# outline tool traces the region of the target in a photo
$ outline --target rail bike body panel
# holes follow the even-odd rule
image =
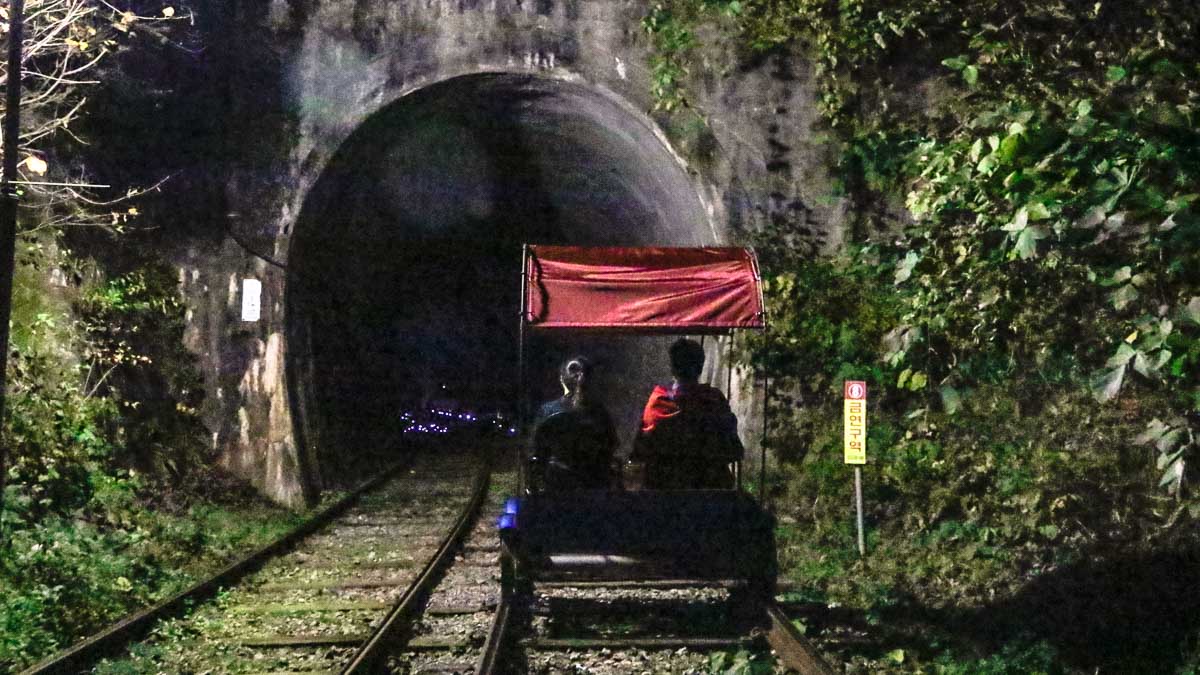
[[[711,579],[745,579],[773,585],[775,577],[774,519],[748,494],[734,490],[704,490],[700,491],[586,491],[531,494],[511,501],[506,510],[515,512],[500,532],[507,550],[530,577],[540,580]]]

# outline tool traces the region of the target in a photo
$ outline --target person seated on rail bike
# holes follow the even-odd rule
[[[584,489],[606,489],[612,485],[614,473],[614,455],[618,440],[611,417],[592,392],[594,364],[584,356],[575,356],[563,363],[559,374],[564,393],[560,398],[543,404],[536,417],[529,458],[530,488],[534,491],[560,491]]]
[[[646,404],[630,461],[645,463],[644,487],[650,489],[729,489],[734,487],[734,478],[728,466],[742,458],[744,449],[737,433],[737,420],[723,394],[716,388],[699,382],[705,358],[703,347],[693,339],[681,338],[669,347],[670,368],[674,379],[671,385],[656,385]]]

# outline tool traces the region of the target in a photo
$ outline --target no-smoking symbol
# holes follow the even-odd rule
[[[846,398],[857,400],[865,399],[866,393],[866,384],[863,382],[853,381],[846,383],[846,387],[845,394]]]

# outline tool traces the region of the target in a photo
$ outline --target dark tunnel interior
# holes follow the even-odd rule
[[[309,194],[291,241],[287,301],[289,383],[301,442],[319,448],[323,474],[335,476],[347,457],[377,454],[396,442],[401,411],[439,402],[484,410],[515,411],[521,243],[596,245],[712,245],[717,241],[690,177],[643,118],[603,94],[579,84],[524,75],[488,74],[454,78],[410,94],[370,118],[344,143]],[[559,395],[554,371],[561,360],[575,353],[587,353],[599,362],[599,388],[627,443],[652,382],[669,380],[665,353],[670,337],[531,336],[527,344],[527,398],[532,405]]]

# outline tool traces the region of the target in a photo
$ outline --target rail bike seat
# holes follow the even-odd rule
[[[773,588],[776,575],[774,520],[750,495],[736,490],[594,491],[543,493],[510,499],[500,524],[503,545],[524,574],[535,580],[742,579]]]
[[[567,491],[604,489],[610,486],[613,476],[613,457],[605,429],[598,424],[596,419],[582,411],[570,410],[555,413],[542,421],[534,431],[531,455],[529,459],[529,473],[532,491]]]

